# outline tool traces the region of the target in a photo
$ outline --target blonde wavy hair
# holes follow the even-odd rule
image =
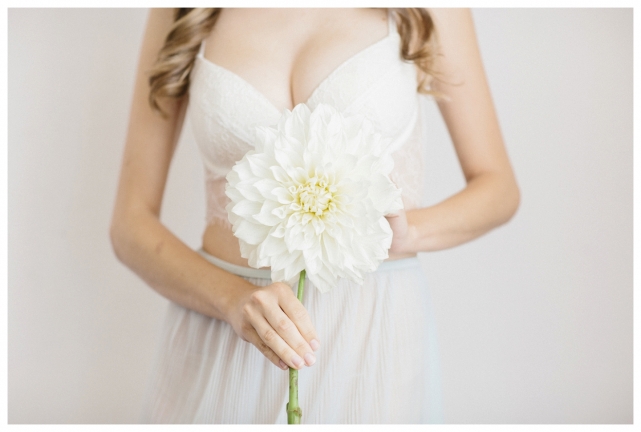
[[[149,103],[154,110],[165,115],[158,103],[159,99],[164,98],[180,99],[187,93],[190,82],[190,73],[192,69],[202,41],[209,35],[219,16],[221,8],[176,8],[175,20],[155,63],[150,71],[149,82],[150,86]],[[400,52],[403,59],[416,64],[420,71],[417,92],[425,94],[437,95],[431,88],[431,84],[437,74],[433,67],[437,51],[436,34],[432,18],[427,10],[418,8],[396,8],[399,19],[397,26],[402,42]]]

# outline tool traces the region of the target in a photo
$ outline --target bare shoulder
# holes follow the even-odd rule
[[[157,127],[161,124],[171,123],[185,101],[168,99],[157,101],[163,110],[169,114],[169,118],[163,118],[149,106],[148,99],[150,89],[149,84],[149,73],[154,66],[170,32],[174,26],[176,13],[176,8],[151,8],[149,12],[139,58],[132,110],[131,123],[138,125],[145,124],[152,127]]]
[[[473,20],[470,8],[426,8],[432,18],[437,32],[448,35],[473,30]]]
[[[164,39],[175,19],[175,8],[151,8],[149,11],[147,25],[146,34],[150,36],[156,36],[157,38]]]
[[[463,78],[465,66],[471,64],[480,65],[480,57],[471,9],[463,8],[435,8],[428,10],[433,20],[438,44],[439,54],[436,61],[436,69],[448,78],[453,78],[453,81],[458,81]]]
[[[428,10],[432,17],[436,33],[438,49],[434,67],[439,76],[434,85],[436,91],[447,95],[450,100],[446,103],[440,103],[441,108],[449,111],[457,107],[473,104],[483,105],[488,109],[492,104],[477,41],[471,10],[467,8],[436,8]],[[455,115],[458,120],[461,116]]]
[[[436,17],[440,19],[457,20],[466,20],[471,18],[471,12],[469,8],[426,8],[432,17]]]
[[[166,38],[170,31],[173,25],[175,16],[175,9],[169,8],[152,8],[149,12],[144,36],[140,54],[139,68],[139,72],[146,72],[155,62],[160,50],[163,46]]]

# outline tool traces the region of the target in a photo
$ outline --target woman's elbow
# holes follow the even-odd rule
[[[113,252],[119,261],[123,263],[123,257],[124,241],[126,237],[124,233],[124,225],[115,215],[112,219],[109,230],[109,237]]]
[[[521,195],[520,190],[513,176],[510,180],[506,182],[506,187],[503,192],[502,197],[501,225],[510,221],[516,213],[520,205],[521,199]]]
[[[113,251],[119,261],[128,266],[132,260],[135,260],[141,249],[150,241],[149,236],[153,235],[150,230],[154,225],[160,223],[157,214],[150,210],[137,208],[138,209],[116,209],[113,214],[109,230],[109,236]]]
[[[113,215],[109,231],[109,236],[112,248],[117,259],[127,266],[128,257],[132,255],[131,251],[136,249],[135,243],[139,240],[136,234],[139,229],[137,225],[138,218],[128,212],[116,211]]]

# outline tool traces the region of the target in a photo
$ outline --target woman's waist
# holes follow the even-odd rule
[[[237,239],[230,228],[221,224],[214,223],[208,225],[203,235],[203,244],[199,252],[204,257],[217,266],[238,275],[248,277],[270,278],[271,270],[267,268],[255,269],[250,267],[247,260],[241,256],[239,243]],[[388,258],[382,262],[378,269],[382,271],[405,267],[417,260],[416,255],[409,254],[405,255],[390,254]],[[263,276],[247,276],[239,273],[247,273],[245,270],[254,275],[259,274]]]
[[[202,249],[196,251],[211,263],[224,270],[236,275],[247,278],[267,279],[271,279],[271,270],[268,268],[263,268],[257,269],[245,266],[234,264],[210,254]],[[411,257],[384,261],[377,268],[376,272],[383,272],[399,270],[417,267],[420,263],[415,255]]]

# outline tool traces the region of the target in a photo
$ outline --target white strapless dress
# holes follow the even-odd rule
[[[438,349],[428,284],[417,257],[383,264],[379,270],[367,276],[362,286],[343,280],[329,292],[322,294],[308,280],[303,303],[309,312],[321,342],[314,365],[299,371],[299,395],[303,423],[442,423],[442,403]],[[287,423],[285,405],[288,399],[288,372],[277,368],[252,345],[240,339],[226,322],[210,318],[171,302],[164,320],[153,368],[150,373],[142,421],[148,423]],[[414,64],[403,61],[400,55],[400,38],[390,12],[388,36],[354,55],[332,72],[316,89],[306,103],[312,111],[319,102],[328,103],[347,114],[359,113],[369,117],[389,143],[395,163],[392,179],[402,188],[405,209],[418,208],[422,194],[422,118]],[[230,226],[224,209],[229,199],[224,195],[225,177],[233,165],[250,149],[255,126],[276,124],[281,113],[265,96],[236,74],[207,60],[200,50],[191,77],[189,117],[204,161],[207,190],[207,222]],[[250,282],[262,286],[272,282],[267,278],[246,276]]]

